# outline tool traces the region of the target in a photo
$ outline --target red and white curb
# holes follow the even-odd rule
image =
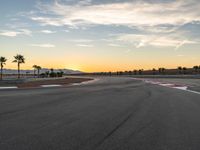
[[[200,92],[195,91],[191,90],[188,89],[188,85],[183,85],[171,83],[167,83],[153,80],[147,79],[143,79],[133,78],[137,80],[141,80],[147,83],[151,84],[158,85],[170,88],[177,89],[181,90],[186,91],[197,94],[200,94]]]

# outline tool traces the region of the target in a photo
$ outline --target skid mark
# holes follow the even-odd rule
[[[123,124],[127,122],[132,115],[133,114],[129,114],[125,119],[121,121],[118,125],[107,134],[102,140],[97,143],[95,147],[97,147],[104,143],[104,141],[108,139],[110,137],[122,126],[123,126]]]

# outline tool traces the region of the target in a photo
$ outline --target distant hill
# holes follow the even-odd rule
[[[59,72],[61,70],[65,73],[63,74],[75,74],[84,73],[78,70],[65,69],[54,69],[54,72]],[[4,74],[17,74],[17,70],[13,69],[3,69]],[[28,74],[26,73],[31,74],[32,74],[35,72],[32,70],[21,70],[20,73],[23,74]],[[50,71],[50,69],[44,68],[40,70],[40,73],[45,73],[47,71],[51,72]]]

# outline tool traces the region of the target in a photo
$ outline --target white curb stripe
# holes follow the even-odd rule
[[[182,87],[173,87],[176,89],[187,91],[192,93],[199,94],[200,96],[200,92],[195,91],[187,89],[189,88],[185,86]]]
[[[165,84],[160,84],[158,85],[170,87],[175,86],[174,84],[170,84],[164,83]]]
[[[48,87],[61,87],[63,85],[42,85],[40,86],[45,88]]]
[[[200,96],[200,92],[190,90],[186,90],[186,91],[191,92],[197,94],[199,94]]]
[[[0,87],[0,91],[2,89],[15,89],[19,88],[14,86],[12,87]]]
[[[188,87],[186,86],[182,86],[184,87],[174,87],[172,88],[183,90],[188,90]]]
[[[76,86],[79,85],[85,85],[93,83],[100,80],[101,79],[94,79],[92,80],[86,81],[79,83],[73,83],[72,85]]]
[[[149,80],[142,80],[147,83],[154,84],[166,87],[171,88],[177,89],[189,92],[197,94],[199,94],[200,96],[200,92],[195,91],[191,90],[189,90],[187,86],[183,85],[181,86],[174,84],[169,83],[165,83],[157,82]],[[139,80],[141,80],[140,78]]]

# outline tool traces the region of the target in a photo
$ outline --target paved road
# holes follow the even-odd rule
[[[128,78],[111,78],[107,77],[101,79],[97,82],[85,85],[78,85],[66,88],[34,89],[22,90],[0,91],[0,150],[200,150],[200,95],[184,91],[149,84]]]

